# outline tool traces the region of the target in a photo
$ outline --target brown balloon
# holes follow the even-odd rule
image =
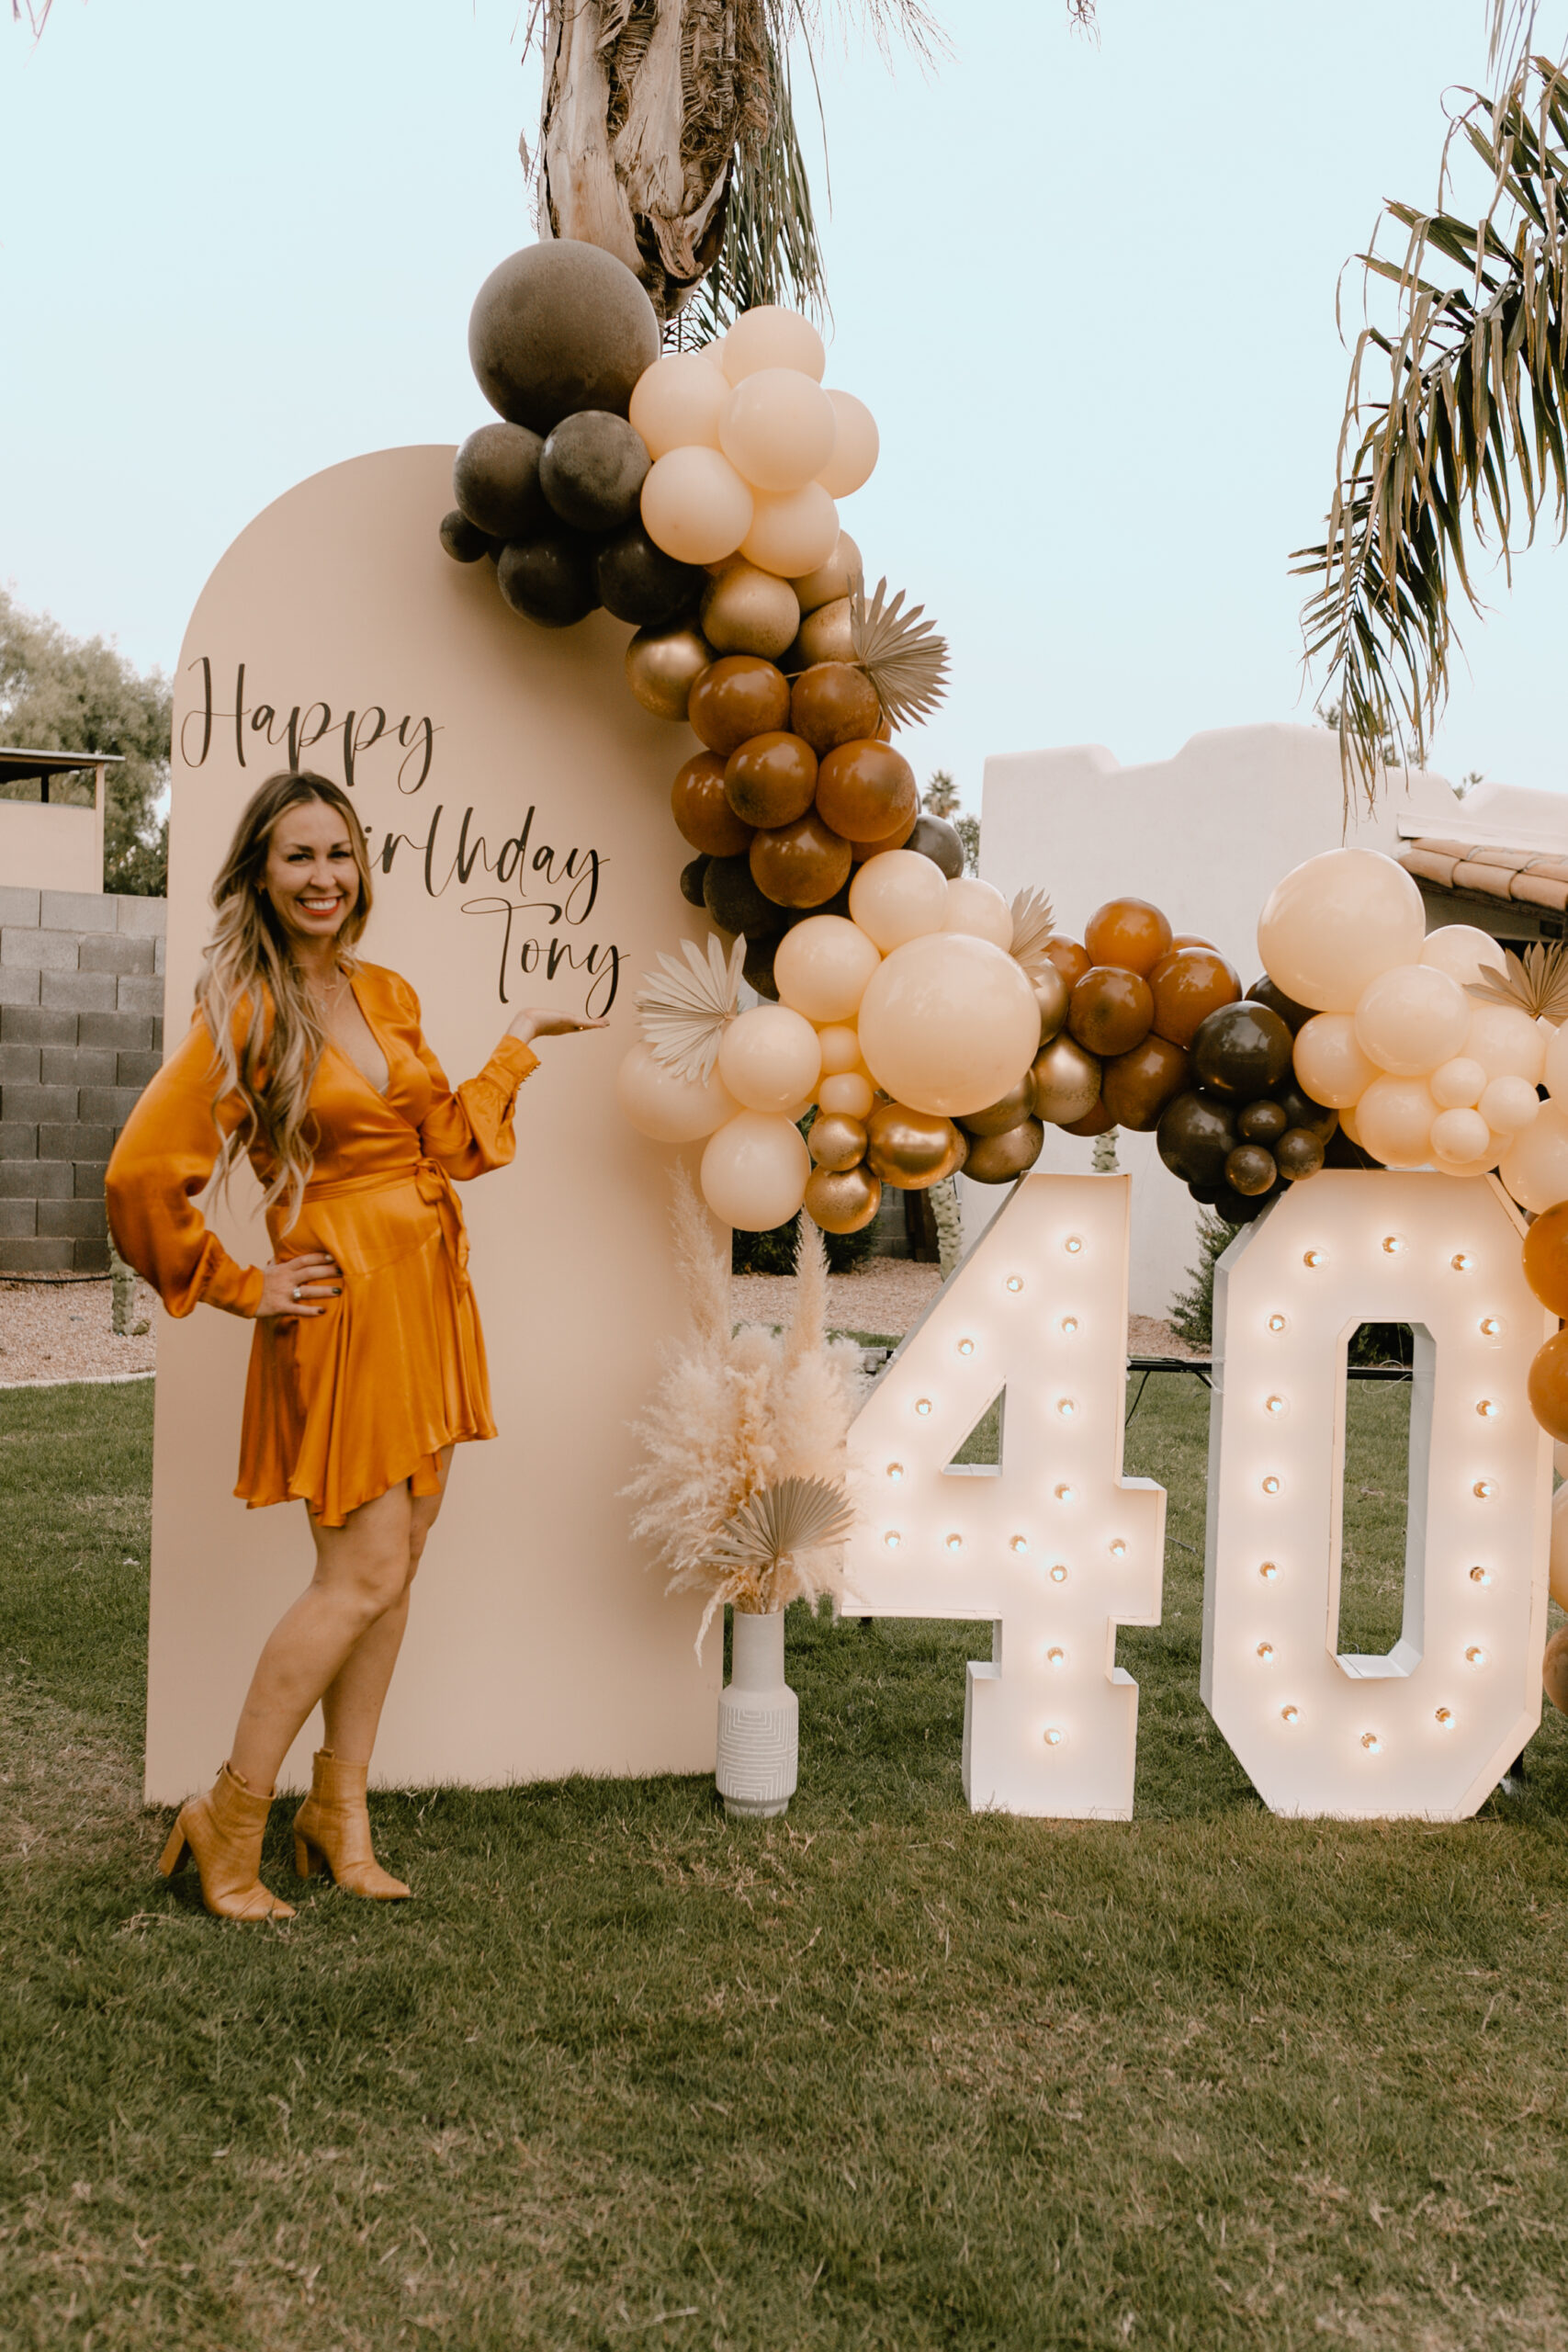
[[[1559,1627],[1547,1643],[1543,1656],[1542,1682],[1545,1696],[1561,1713],[1568,1714],[1568,1625]]]
[[[1069,989],[1090,967],[1091,960],[1083,945],[1064,933],[1052,933],[1043,941],[1042,953],[1061,973]]]
[[[1568,1329],[1550,1337],[1532,1360],[1528,1379],[1528,1395],[1531,1411],[1540,1425],[1558,1442],[1568,1442]]]
[[[842,1235],[859,1231],[874,1220],[881,1204],[882,1187],[879,1179],[863,1164],[848,1170],[833,1170],[819,1167],[813,1170],[805,1188],[805,1210],[823,1231]]]
[[[1064,1125],[1086,1115],[1099,1100],[1101,1080],[1101,1066],[1094,1057],[1083,1051],[1068,1035],[1061,1035],[1050,1041],[1036,1057],[1031,1072],[1035,1114],[1047,1124]]]
[[[634,696],[652,715],[674,721],[687,719],[690,693],[695,682],[712,664],[714,653],[699,631],[687,625],[675,628],[641,628],[632,637],[626,652],[626,674]]]
[[[865,1124],[844,1114],[819,1114],[808,1130],[807,1139],[813,1161],[820,1168],[838,1173],[854,1167],[864,1158],[869,1139]]]
[[[818,764],[815,752],[796,734],[777,730],[753,736],[730,753],[724,771],[726,794],[736,816],[751,828],[775,828],[792,823],[810,808],[816,788]]]
[[[881,705],[866,673],[852,663],[823,661],[799,673],[792,687],[790,726],[811,744],[820,757],[843,743],[872,737],[882,721]]]
[[[843,887],[852,870],[849,843],[825,825],[814,808],[787,826],[758,831],[751,841],[749,855],[752,878],[764,896],[781,907],[809,909],[823,905]]]
[[[704,592],[699,614],[704,633],[718,652],[750,654],[774,661],[792,644],[800,624],[800,608],[794,590],[786,582],[737,559],[727,565]]]
[[[682,835],[693,847],[711,856],[737,855],[748,849],[754,829],[738,818],[725,793],[725,763],[711,752],[700,752],[686,763],[676,775],[671,792],[671,810]]]
[[[1190,1062],[1186,1052],[1153,1032],[1135,1047],[1104,1063],[1101,1082],[1101,1099],[1114,1124],[1134,1132],[1150,1132],[1156,1127],[1165,1107],[1190,1084]]]
[[[1189,948],[1201,948],[1213,953],[1219,953],[1213,941],[1197,934],[1173,934],[1170,944],[1170,953]]]
[[[748,655],[730,655],[712,662],[693,684],[685,715],[705,747],[725,758],[753,736],[787,728],[790,687],[782,671],[772,662]]]
[[[1545,1306],[1559,1316],[1568,1315],[1568,1203],[1559,1203],[1539,1215],[1529,1227],[1523,1243],[1522,1262],[1526,1281]]]
[[[851,843],[852,858],[856,865],[882,853],[904,846],[911,838],[920,820],[918,809],[897,830],[882,840]]]
[[[952,1122],[939,1115],[918,1112],[897,1103],[885,1102],[874,1107],[868,1121],[867,1164],[874,1174],[899,1190],[923,1190],[964,1167],[967,1139]]]
[[[1213,949],[1186,947],[1170,951],[1153,967],[1148,982],[1154,1001],[1153,1028],[1162,1036],[1178,1046],[1188,1046],[1207,1014],[1225,1004],[1240,1001],[1242,990],[1239,978],[1232,966]]]
[[[1224,1163],[1224,1179],[1230,1188],[1245,1198],[1258,1197],[1272,1190],[1279,1179],[1279,1171],[1272,1153],[1264,1145],[1242,1143],[1230,1152]]]
[[[908,818],[911,825],[918,812],[918,789],[909,763],[893,747],[864,739],[841,744],[824,756],[818,774],[816,794],[818,809],[826,822],[848,841],[883,841]]]
[[[983,1184],[1011,1182],[1032,1167],[1043,1149],[1044,1132],[1042,1123],[1032,1116],[1010,1129],[977,1138],[971,1143],[964,1173]]]
[[[1270,1146],[1280,1175],[1289,1182],[1294,1182],[1319,1172],[1325,1164],[1325,1147],[1321,1138],[1303,1128],[1290,1128]],[[1244,1111],[1238,1125],[1244,1123],[1247,1114]]]
[[[1263,1097],[1247,1103],[1237,1114],[1237,1130],[1243,1140],[1272,1147],[1283,1136],[1292,1123],[1283,1105],[1268,1097]]]
[[[1041,1043],[1044,1044],[1056,1035],[1066,1024],[1070,1005],[1070,986],[1055,963],[1048,962],[1029,972],[1030,984],[1041,1013]]]
[[[1151,903],[1132,896],[1111,900],[1098,910],[1086,926],[1085,944],[1093,964],[1126,969],[1145,977],[1172,945],[1172,932],[1167,917]]]
[[[1096,1102],[1082,1117],[1070,1122],[1061,1123],[1065,1133],[1082,1137],[1090,1137],[1108,1132],[1116,1123],[1101,1100]]]
[[[1118,1056],[1131,1050],[1148,1035],[1153,1016],[1153,997],[1147,981],[1127,967],[1095,965],[1073,986],[1067,1025],[1070,1035],[1085,1050],[1101,1057]]]
[[[1033,1092],[1030,1075],[1027,1071],[1017,1086],[993,1104],[972,1114],[961,1115],[958,1122],[972,1137],[997,1136],[1033,1116]]]

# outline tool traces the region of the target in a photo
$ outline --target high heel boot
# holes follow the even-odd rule
[[[297,1873],[306,1878],[325,1865],[339,1886],[351,1894],[382,1901],[408,1899],[412,1890],[380,1868],[373,1854],[367,1803],[367,1765],[344,1762],[327,1748],[314,1754],[311,1789],[294,1821]]]
[[[225,1762],[210,1792],[183,1805],[157,1867],[164,1877],[171,1878],[187,1857],[195,1857],[205,1908],[217,1917],[245,1920],[293,1917],[293,1907],[273,1894],[258,1879],[261,1847],[272,1797],[257,1795]]]

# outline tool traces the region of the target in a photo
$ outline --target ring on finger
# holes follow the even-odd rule
[[[296,1285],[291,1292],[292,1301],[299,1302],[303,1295],[301,1287]]]

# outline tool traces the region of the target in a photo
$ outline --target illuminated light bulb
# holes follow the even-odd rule
[[[1267,1328],[1272,1333],[1279,1334],[1286,1329],[1288,1319],[1284,1315],[1277,1313],[1269,1317]]]
[[[1271,1496],[1276,1495],[1280,1491],[1281,1480],[1276,1476],[1271,1475],[1262,1479],[1262,1492]]]
[[[1077,1333],[1078,1328],[1078,1322],[1077,1317],[1068,1315],[1062,1319],[1059,1327],[1063,1333],[1070,1336]]]
[[[1436,1710],[1435,1720],[1439,1726],[1445,1730],[1454,1729],[1455,1719],[1452,1711],[1447,1707],[1440,1707]]]
[[[1110,1543],[1109,1549],[1111,1555],[1116,1558],[1125,1557],[1127,1547],[1124,1539],[1117,1538]]]
[[[916,1401],[915,1409],[918,1416],[927,1417],[933,1411],[931,1398],[922,1397]]]
[[[1500,1408],[1494,1400],[1484,1398],[1477,1402],[1476,1410],[1479,1416],[1489,1419],[1496,1418]]]
[[[1310,1270],[1318,1270],[1324,1263],[1324,1255],[1320,1250],[1314,1249],[1303,1253],[1303,1264]]]
[[[1282,1415],[1287,1409],[1286,1402],[1280,1396],[1275,1395],[1269,1396],[1266,1401],[1266,1409],[1270,1415],[1277,1416]]]
[[[1267,1664],[1273,1661],[1275,1655],[1273,1645],[1266,1641],[1258,1645],[1257,1655],[1260,1660]]]
[[[1015,1534],[1010,1541],[1010,1547],[1012,1552],[1019,1555],[1026,1554],[1030,1548],[1028,1539],[1021,1534]]]
[[[945,1539],[945,1546],[951,1553],[955,1553],[963,1549],[963,1539],[960,1533],[954,1532],[950,1532]]]
[[[1461,1250],[1453,1256],[1450,1261],[1453,1270],[1461,1272],[1466,1272],[1472,1270],[1473,1261],[1469,1253]]]
[[[1479,1325],[1479,1329],[1482,1335],[1491,1338],[1500,1336],[1504,1328],[1502,1321],[1495,1317],[1489,1317],[1482,1319]]]
[[[1068,1503],[1076,1499],[1076,1491],[1069,1484],[1057,1485],[1055,1490],[1055,1498],[1059,1501]]]
[[[1006,1287],[1009,1292],[1015,1294],[1021,1292],[1023,1285],[1022,1278],[1015,1273],[1007,1278]]]
[[[1484,1478],[1475,1482],[1472,1491],[1477,1498],[1483,1499],[1490,1499],[1496,1494],[1495,1481]]]
[[[961,1357],[971,1357],[975,1351],[975,1343],[972,1339],[964,1338],[958,1342],[957,1351]]]
[[[1289,1725],[1293,1725],[1298,1723],[1300,1716],[1299,1707],[1292,1703],[1282,1707],[1280,1711],[1282,1721]]]
[[[886,1474],[889,1479],[897,1482],[901,1481],[905,1475],[903,1464],[897,1462],[890,1462],[886,1466]]]
[[[1279,1571],[1277,1564],[1270,1560],[1260,1563],[1258,1570],[1259,1577],[1265,1581],[1272,1581],[1278,1578]]]
[[[1067,1569],[1064,1565],[1057,1563],[1051,1567],[1050,1572],[1051,1580],[1058,1584],[1064,1583],[1067,1577]]]
[[[1372,1732],[1367,1732],[1362,1735],[1360,1743],[1364,1749],[1372,1754],[1382,1753],[1382,1742],[1378,1735]]]
[[[1404,1254],[1407,1245],[1402,1236],[1394,1234],[1384,1237],[1382,1247],[1385,1254],[1393,1255]]]
[[[891,1550],[898,1548],[902,1538],[897,1531],[889,1531],[885,1535],[884,1540],[886,1547]]]
[[[1057,1409],[1059,1416],[1065,1419],[1073,1419],[1077,1409],[1075,1400],[1068,1398],[1058,1399]]]
[[[1082,1251],[1084,1245],[1080,1237],[1074,1235],[1068,1237],[1065,1242],[1064,1246],[1067,1254],[1078,1254]]]
[[[1472,1583],[1482,1587],[1489,1587],[1493,1581],[1491,1572],[1483,1566],[1472,1566],[1469,1571],[1469,1578]]]
[[[1487,1662],[1485,1650],[1478,1645],[1473,1645],[1466,1648],[1465,1655],[1466,1662],[1473,1668],[1483,1667]]]
[[[1062,1668],[1066,1663],[1065,1653],[1059,1646],[1051,1646],[1045,1653],[1046,1662],[1055,1668]]]
[[[1054,1747],[1062,1743],[1065,1735],[1061,1728],[1054,1726],[1045,1731],[1043,1736],[1045,1745]]]

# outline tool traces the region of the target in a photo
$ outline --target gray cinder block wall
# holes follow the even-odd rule
[[[162,1058],[165,900],[0,888],[0,1272],[100,1273],[108,1268],[103,1177],[113,1142]]]

